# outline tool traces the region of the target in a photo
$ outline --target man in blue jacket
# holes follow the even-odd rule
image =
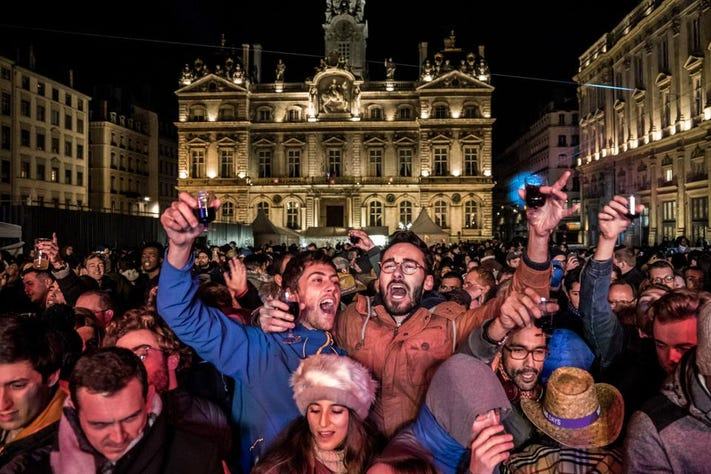
[[[247,473],[283,428],[301,414],[292,398],[289,379],[303,358],[322,352],[345,353],[336,347],[330,334],[340,303],[340,291],[338,274],[329,257],[321,252],[304,252],[291,259],[283,273],[283,285],[296,293],[300,306],[300,320],[293,332],[299,341],[289,344],[286,340],[288,333],[265,333],[258,328],[241,325],[228,318],[218,309],[206,306],[196,296],[199,283],[190,273],[193,265],[192,248],[195,239],[204,232],[205,226],[198,221],[192,211],[198,206],[195,198],[187,193],[181,193],[179,197],[160,217],[169,241],[169,247],[161,269],[157,305],[159,313],[183,342],[193,347],[201,357],[210,362],[222,373],[235,379],[236,385],[231,417],[240,430],[241,469]],[[217,209],[221,203],[217,200],[210,204]],[[289,307],[279,302],[271,302],[275,306]]]

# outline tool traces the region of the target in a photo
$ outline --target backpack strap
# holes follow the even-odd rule
[[[641,409],[650,419],[659,433],[668,426],[687,415],[687,411],[673,403],[664,395],[660,393],[645,402]]]

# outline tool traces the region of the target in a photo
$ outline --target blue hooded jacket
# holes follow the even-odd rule
[[[240,462],[243,472],[249,472],[251,468],[266,451],[279,433],[291,422],[301,415],[294,401],[289,381],[291,375],[298,367],[302,359],[321,352],[345,355],[344,351],[335,346],[330,334],[321,330],[312,330],[299,325],[292,331],[301,337],[300,342],[290,345],[282,342],[287,333],[265,333],[259,328],[242,325],[228,318],[218,309],[206,306],[197,296],[198,280],[191,275],[192,259],[181,269],[174,268],[166,258],[161,266],[157,307],[159,313],[182,341],[196,350],[201,357],[214,365],[219,371],[235,380],[235,393],[232,406],[232,419],[239,429],[240,439]]]

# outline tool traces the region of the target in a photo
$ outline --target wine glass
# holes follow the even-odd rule
[[[293,291],[288,288],[283,288],[279,293],[278,297],[279,301],[286,303],[289,307],[289,312],[294,318],[294,325],[297,322],[300,312],[298,297]],[[286,344],[294,344],[301,341],[301,337],[293,333],[293,329],[289,329],[287,334],[282,341]]]
[[[545,205],[546,196],[541,193],[540,190],[541,186],[545,186],[547,183],[545,177],[533,174],[525,177],[525,184],[526,206],[532,209],[539,208]]]

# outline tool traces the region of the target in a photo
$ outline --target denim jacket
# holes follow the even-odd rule
[[[622,352],[624,343],[624,334],[623,327],[612,310],[608,300],[609,287],[611,282],[612,264],[612,259],[600,261],[591,258],[582,271],[579,310],[582,319],[587,340],[589,344],[599,361],[601,368],[606,368],[610,366],[615,358]]]

